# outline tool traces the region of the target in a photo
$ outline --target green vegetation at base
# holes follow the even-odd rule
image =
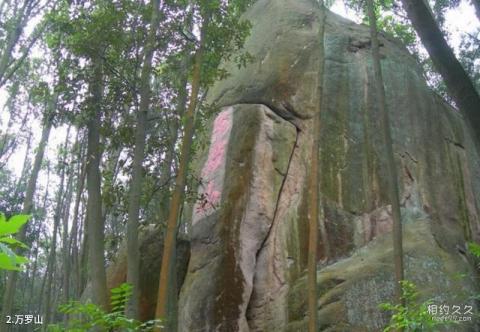
[[[146,322],[141,322],[137,320],[129,318],[125,316],[125,306],[132,294],[132,285],[123,282],[119,287],[111,289],[110,303],[112,310],[111,312],[106,312],[99,306],[92,303],[81,303],[77,301],[73,301],[59,306],[59,311],[64,314],[69,315],[68,323],[59,324],[49,324],[47,331],[52,332],[80,332],[89,331],[95,328],[101,328],[101,331],[124,331],[128,332],[139,331],[150,331],[156,326],[162,325],[160,320],[150,320]]]
[[[439,327],[453,324],[456,322],[450,321],[444,321],[436,320],[429,312],[427,307],[433,303],[431,299],[424,302],[418,302],[418,293],[416,285],[413,282],[406,280],[401,281],[402,291],[402,298],[406,305],[387,303],[382,303],[379,307],[383,310],[392,312],[392,316],[389,324],[385,327],[384,332],[395,331],[413,332],[436,331]]]

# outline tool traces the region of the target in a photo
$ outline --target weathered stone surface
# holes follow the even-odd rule
[[[324,95],[321,107],[322,131],[313,134],[311,117],[320,99],[316,94],[318,60],[318,10],[314,0],[258,0],[245,16],[253,22],[253,29],[245,47],[255,58],[254,62],[241,69],[228,63],[224,66],[232,75],[212,88],[207,100],[225,108],[212,126],[212,143],[201,164],[201,177],[207,179],[199,193],[207,200],[197,202],[193,215],[192,257],[180,300],[179,331],[304,331],[306,319],[305,277],[308,231],[306,209],[306,182],[309,174],[311,146],[315,134],[320,137],[321,186],[320,211],[323,222],[320,232],[319,257],[319,316],[322,331],[380,331],[389,317],[377,308],[378,303],[392,301],[393,277],[390,207],[387,200],[385,173],[381,156],[383,147],[374,90],[368,27],[357,25],[330,13],[326,19]],[[382,62],[400,186],[405,239],[407,278],[417,283],[424,299],[467,304],[466,294],[471,295],[478,290],[470,264],[461,252],[467,240],[480,241],[480,169],[479,142],[474,142],[462,116],[429,90],[415,61],[398,42],[381,37]],[[225,132],[214,129],[216,122],[225,123],[225,112],[233,114]],[[463,323],[455,327],[458,331],[473,331],[473,325]],[[216,135],[228,141],[218,149]],[[213,198],[215,208],[208,205],[209,197]],[[458,273],[465,273],[467,277],[458,279]]]
[[[212,130],[212,143],[202,173],[203,184],[200,189],[201,200],[194,206],[192,232],[192,254],[179,305],[180,310],[179,331],[225,331],[248,330],[246,311],[251,296],[257,255],[270,231],[277,208],[277,201],[296,141],[296,130],[294,126],[279,117],[263,105],[237,105],[233,107],[225,107],[215,121]]]
[[[322,331],[381,331],[389,319],[388,313],[380,311],[377,305],[387,302],[392,302],[394,290],[391,236],[382,236],[375,239],[365,246],[357,250],[349,257],[322,267],[318,272],[319,302],[319,320]],[[460,258],[457,253],[451,253],[439,248],[432,234],[432,221],[428,219],[420,219],[404,225],[404,242],[406,273],[407,278],[419,286],[423,296],[433,300],[436,304],[447,304],[450,308],[454,305],[475,305],[470,297],[478,291],[475,285],[474,271],[466,261],[465,257]],[[290,299],[289,306],[291,312],[305,312],[306,281],[303,277],[296,280],[289,294]],[[307,320],[301,316],[299,321],[290,322],[286,330],[297,331],[299,326],[306,328]],[[475,331],[474,325],[470,323],[463,323],[454,331]]]

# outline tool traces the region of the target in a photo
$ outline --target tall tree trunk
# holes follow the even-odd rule
[[[32,170],[27,186],[25,197],[23,205],[22,214],[30,214],[32,210],[34,194],[36,189],[37,181],[49,136],[53,123],[53,117],[54,119],[53,111],[56,107],[56,100],[55,100],[53,109],[48,109],[44,121],[40,143],[37,148],[37,152],[35,156],[34,164]],[[9,272],[5,292],[3,299],[2,312],[2,317],[13,314],[12,310],[13,306],[13,301],[15,293],[18,274],[17,272]],[[26,226],[20,230],[18,238],[21,242],[25,241],[26,233]],[[0,331],[6,331],[6,324],[2,324],[0,327]]]
[[[374,76],[378,107],[381,114],[380,119],[383,137],[383,142],[384,146],[383,153],[383,162],[386,168],[388,198],[392,208],[393,226],[393,244],[395,275],[395,286],[396,296],[398,303],[402,303],[401,299],[402,291],[400,282],[404,279],[404,269],[402,239],[402,227],[398,180],[393,149],[393,144],[390,126],[390,121],[386,103],[384,84],[381,67],[378,36],[376,15],[375,14],[373,0],[367,0],[367,11],[369,19],[369,25],[371,37],[372,52]]]
[[[15,104],[16,96],[19,92],[20,81],[15,80],[10,88],[9,96],[7,100],[4,105],[2,112],[10,112],[5,132],[0,136],[0,160],[2,161],[0,164],[0,170],[8,163],[9,156],[7,155],[15,145],[15,135],[11,134],[13,124],[15,123],[13,113],[13,109],[15,108]],[[27,114],[29,112],[24,112]]]
[[[88,237],[88,256],[89,276],[92,286],[92,301],[106,310],[109,310],[109,298],[107,290],[104,254],[104,222],[102,212],[101,179],[100,168],[101,155],[100,144],[101,110],[102,97],[103,93],[103,71],[100,57],[92,60],[93,70],[93,76],[90,85],[91,103],[88,124],[87,167],[87,190],[88,194],[87,207],[87,220],[86,225]]]
[[[39,244],[38,243],[35,247],[32,261],[33,261],[34,264],[32,268],[32,272],[30,278],[30,285],[26,301],[27,305],[25,306],[26,310],[30,310],[33,313],[32,302],[34,294],[34,289],[36,278],[36,277],[38,266],[38,265]]]
[[[35,279],[33,278],[30,290],[30,294],[28,302],[27,308],[37,311],[36,309],[39,309],[40,305],[33,300],[34,296],[34,291]],[[45,192],[43,200],[43,210],[47,212],[49,193],[49,186],[46,186]],[[37,253],[40,245],[41,237],[40,229],[41,231],[41,224],[39,223],[34,231],[39,235],[37,239],[36,251]],[[50,167],[48,163],[47,170],[46,183],[50,183]],[[36,259],[34,262],[34,270],[33,277],[36,273],[37,266],[38,262]],[[39,298],[43,295],[43,289],[38,297]],[[32,304],[36,304],[36,307],[32,305]]]
[[[169,141],[165,153],[165,157],[162,163],[162,169],[159,181],[161,185],[166,185],[165,190],[162,190],[159,203],[157,209],[156,219],[161,222],[167,219],[169,211],[168,212],[171,185],[170,185],[175,159],[177,142],[181,120],[184,115],[188,100],[188,70],[190,57],[187,54],[182,61],[180,73],[181,77],[179,88],[179,92],[176,105],[176,116],[179,119],[174,119],[168,129],[169,131]]]
[[[33,10],[41,6],[41,1],[25,0],[23,1],[15,1],[17,2],[5,1],[1,1],[2,8],[4,4],[16,6],[13,15],[15,21],[7,28],[4,48],[0,53],[0,87],[4,86],[21,66],[28,55],[33,46],[40,37],[47,27],[46,22],[41,22],[37,25],[28,39],[28,41],[23,44],[20,51],[21,55],[17,58],[13,57],[16,47],[19,46],[19,42],[26,26],[33,22],[28,21],[37,13]],[[24,3],[20,8],[19,5],[20,2]]]
[[[79,266],[78,275],[78,283],[77,288],[80,294],[86,287],[88,280],[88,259],[89,247],[88,245],[89,239],[87,226],[88,220],[87,202],[82,202],[85,207],[82,216],[80,220],[82,224],[80,228],[83,231],[78,235],[82,235],[80,239],[81,245],[79,261],[78,268]]]
[[[6,41],[3,52],[1,53],[0,62],[0,81],[3,81],[3,77],[5,74],[12,59],[12,55],[13,51],[19,40],[27,23],[25,19],[26,14],[31,11],[29,4],[33,1],[24,1],[23,6],[19,10],[14,12],[15,17],[15,21],[11,27],[7,29],[6,34]]]
[[[59,210],[62,209],[58,206],[62,204],[61,199],[56,202],[57,205],[56,210],[54,217],[54,224],[51,245],[50,243],[50,247],[45,278],[45,293],[43,297],[43,313],[46,324],[50,323],[52,309],[51,302],[51,295],[53,284],[53,273],[55,268],[57,243],[57,238],[58,230],[60,219]],[[59,191],[63,191],[63,182],[59,190]]]
[[[174,192],[170,202],[169,212],[165,236],[159,283],[156,311],[156,318],[165,320],[168,328],[168,324],[172,324],[171,319],[173,317],[168,317],[168,309],[170,305],[168,297],[169,291],[168,283],[172,278],[171,276],[174,264],[173,259],[175,255],[177,226],[180,210],[183,199],[188,167],[190,159],[192,141],[194,133],[195,115],[200,87],[201,69],[203,58],[203,45],[201,44],[197,50],[195,55],[190,100],[185,116],[186,121],[180,156],[179,170],[176,176]],[[204,30],[203,28],[201,43],[203,43],[203,38]],[[155,331],[162,331],[158,327]],[[205,21],[203,27],[207,25]]]
[[[112,193],[120,170],[119,163],[122,148],[118,146],[110,150],[106,153],[104,158],[105,160],[103,164],[104,171],[102,175],[103,185],[102,183],[104,195],[107,193]],[[108,204],[107,202],[103,202],[102,207],[102,221],[104,219],[105,229],[109,229],[110,232],[109,235],[116,239],[118,232],[118,226],[114,219],[111,212],[115,209],[114,204]],[[113,247],[109,248],[105,248],[106,252],[109,249],[117,250]],[[99,144],[103,145],[106,144],[102,142]]]
[[[23,186],[26,181],[28,171],[29,163],[30,163],[29,158],[31,150],[32,133],[30,130],[30,132],[27,139],[27,143],[21,174],[16,184],[15,188],[14,197],[14,201],[16,202]]]
[[[81,289],[78,289],[79,281],[79,258],[78,241],[79,223],[80,205],[83,192],[86,174],[86,164],[84,161],[85,157],[83,151],[84,149],[82,141],[82,145],[79,150],[78,159],[79,160],[78,165],[77,178],[75,198],[73,213],[72,225],[70,233],[70,237],[68,246],[67,250],[70,253],[72,270],[71,273],[73,276],[72,284],[73,286],[73,294],[74,298],[78,297]]]
[[[313,140],[311,158],[311,164],[308,199],[309,214],[309,230],[308,253],[307,281],[308,301],[308,332],[316,332],[318,329],[317,315],[318,310],[317,285],[317,248],[318,244],[319,216],[319,159],[321,120],[323,93],[324,61],[324,41],[325,19],[325,13],[324,0],[319,0],[319,7],[320,12],[319,19],[319,23],[318,42],[319,56],[317,84],[317,93],[318,97],[317,106],[313,121],[313,133],[312,131]]]
[[[69,137],[68,131],[67,134],[63,149],[65,155],[58,160],[60,171],[60,182],[57,193],[55,207],[53,232],[50,247],[46,273],[46,287],[44,299],[44,318],[46,324],[50,323],[52,310],[51,295],[53,284],[53,275],[55,268],[57,244],[57,236],[63,209],[64,201],[66,166],[66,152],[68,147]]]
[[[423,44],[427,50],[434,65],[443,78],[449,94],[468,120],[475,134],[478,141],[480,141],[480,97],[471,80],[447,43],[442,33],[437,24],[427,1],[423,0],[402,0],[403,5],[416,31],[420,37]]]
[[[0,147],[0,169],[2,169],[8,162],[14,153],[18,145],[19,138],[16,132],[26,132],[26,125],[29,119],[29,112],[25,112],[25,113],[20,123],[20,127],[16,129],[14,133],[10,133],[14,120],[12,116],[10,116],[7,126],[7,129],[3,137]],[[12,102],[12,104],[6,107],[14,107]],[[15,94],[18,92],[11,92],[11,93]],[[9,137],[10,135],[13,136],[11,139]],[[30,103],[30,96],[28,101]],[[12,99],[12,97],[8,99]]]
[[[127,317],[138,319],[139,310],[140,282],[140,258],[138,238],[139,214],[143,183],[143,164],[145,149],[147,118],[150,102],[151,89],[150,84],[150,78],[152,66],[152,61],[156,39],[156,34],[158,23],[159,0],[151,0],[152,14],[150,28],[146,42],[144,54],[144,61],[141,73],[140,92],[140,103],[137,115],[137,125],[135,133],[135,144],[129,197],[127,229],[127,282],[133,286],[133,292],[127,305],[126,310]]]
[[[62,299],[64,303],[68,302],[70,289],[70,252],[68,244],[69,244],[69,231],[68,227],[70,216],[70,209],[73,193],[73,185],[74,179],[73,175],[74,171],[74,157],[72,153],[68,167],[67,172],[68,178],[65,202],[63,205],[64,208],[62,220],[62,274]],[[78,135],[76,140],[76,144],[78,144]],[[66,318],[66,314],[64,317]]]

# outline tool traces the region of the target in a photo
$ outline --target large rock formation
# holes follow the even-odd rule
[[[310,165],[310,153],[314,135],[320,136],[321,144],[321,215],[318,274],[319,284],[319,321],[321,331],[380,331],[388,321],[388,315],[378,308],[379,303],[392,301],[394,287],[391,235],[392,221],[387,200],[385,174],[380,158],[383,147],[378,120],[379,114],[375,99],[368,27],[354,24],[331,13],[326,18],[324,94],[321,109],[322,132],[312,132],[312,116],[317,108],[319,12],[314,0],[258,0],[245,16],[253,23],[253,28],[244,48],[256,59],[241,70],[229,62],[224,66],[232,75],[211,88],[208,100],[223,108],[211,125],[210,144],[199,163],[202,182],[199,201],[193,207],[191,257],[179,304],[179,331],[306,331],[306,288],[305,277],[308,231],[306,211],[306,190]],[[381,54],[401,192],[406,270],[406,277],[419,285],[424,299],[432,298],[436,304],[463,305],[470,303],[468,297],[478,291],[473,270],[464,253],[466,240],[480,240],[480,155],[462,116],[429,90],[415,61],[398,42],[382,37]],[[474,331],[474,322],[455,325],[456,331]]]

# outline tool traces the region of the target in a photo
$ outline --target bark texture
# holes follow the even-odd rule
[[[91,100],[88,126],[87,161],[87,191],[88,193],[86,231],[88,238],[88,265],[89,278],[92,282],[93,294],[92,298],[95,303],[108,311],[109,306],[109,297],[107,293],[104,253],[104,219],[102,213],[101,179],[100,168],[100,164],[102,152],[100,145],[100,134],[102,107],[103,81],[102,65],[100,59],[94,59],[93,64],[93,76],[90,85]]]

